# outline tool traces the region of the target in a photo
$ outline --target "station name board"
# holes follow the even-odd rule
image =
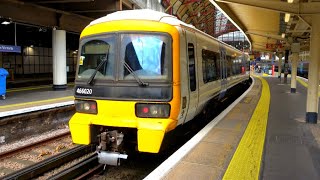
[[[281,44],[275,44],[267,43],[266,45],[266,49],[272,50],[277,49],[282,49],[283,47],[283,45]]]
[[[19,46],[3,45],[1,45],[0,43],[0,52],[8,52],[21,53],[21,47]]]

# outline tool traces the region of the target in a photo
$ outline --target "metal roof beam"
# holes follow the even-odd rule
[[[311,30],[288,30],[285,32],[290,33],[298,33],[311,32]]]
[[[216,2],[229,3],[244,5],[274,11],[299,15],[304,15],[319,14],[320,12],[320,2],[311,2],[289,3],[281,1],[258,0],[215,0]]]
[[[46,4],[52,3],[50,4],[56,3],[54,4],[59,3],[79,3],[86,2],[84,3],[89,2],[95,1],[93,0],[53,0],[51,1],[37,1],[37,3]]]
[[[308,17],[309,16],[301,17],[303,16],[298,16],[299,18],[307,24],[308,24],[309,28],[310,26],[311,28],[312,20],[310,16]]]
[[[252,31],[246,31],[248,32],[244,32],[247,34],[260,36],[269,38],[279,40],[284,40],[284,38],[283,38],[279,35],[276,34],[264,33]]]
[[[41,6],[14,0],[4,0],[1,2],[0,11],[2,16],[10,18],[14,21],[25,23],[31,23],[35,25],[50,27],[58,27],[61,29],[74,32],[81,32],[84,27],[92,21],[92,19],[87,17],[75,14],[62,11]]]
[[[245,31],[246,33],[247,29],[239,19],[226,5],[227,4],[217,2],[213,0],[209,0],[212,4],[216,6],[220,11],[220,8],[223,14],[224,12],[224,15],[228,18],[229,16],[229,21],[231,18],[231,22],[233,22],[240,31],[244,33]],[[248,41],[249,41],[251,47],[252,38],[251,40],[251,38],[244,34]]]

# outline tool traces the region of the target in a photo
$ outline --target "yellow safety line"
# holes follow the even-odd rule
[[[32,90],[41,89],[45,88],[52,87],[52,85],[43,85],[41,86],[34,86],[22,88],[19,88],[7,89],[6,92],[14,92],[25,91]],[[73,83],[70,83],[66,85],[71,86],[75,84]]]
[[[14,107],[27,105],[41,103],[45,103],[57,101],[62,100],[74,100],[74,96],[68,96],[66,97],[59,98],[44,100],[36,101],[24,103],[14,104],[10,105],[0,106],[0,109],[7,108],[9,108]]]
[[[224,175],[223,180],[258,180],[259,178],[262,156],[264,145],[268,117],[270,101],[270,91],[269,86],[265,79],[258,77],[262,83],[262,91],[260,99],[241,140],[229,165]]]
[[[307,88],[308,88],[308,84],[299,78],[296,78],[297,81],[302,85]]]
[[[18,88],[10,89],[6,90],[6,92],[17,92],[21,91],[32,90],[46,88],[50,87],[50,85],[44,85],[42,86],[35,86],[22,88]]]
[[[296,78],[297,81],[302,85],[307,88],[308,88],[308,84],[304,81],[299,78]],[[320,92],[318,92],[318,96],[320,97]]]

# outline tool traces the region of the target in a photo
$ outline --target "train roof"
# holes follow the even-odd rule
[[[155,21],[169,24],[175,26],[179,26],[192,29],[192,30],[196,31],[201,34],[210,38],[212,38],[228,47],[237,51],[242,52],[235,48],[213,37],[208,34],[197,29],[197,28],[190,24],[188,24],[180,20],[176,17],[165,13],[152,10],[148,9],[138,9],[134,10],[128,10],[118,11],[107,15],[91,22],[88,26],[91,26],[97,24],[111,21],[124,20],[144,20]]]
[[[174,16],[165,13],[152,10],[148,9],[139,9],[137,10],[129,10],[119,11],[112,13],[100,18],[93,21],[89,24],[89,26],[93,25],[110,21],[123,20],[146,20],[162,22],[172,25],[182,25],[187,26],[192,28],[196,28],[195,27],[189,24],[187,24],[182,21],[181,21]]]

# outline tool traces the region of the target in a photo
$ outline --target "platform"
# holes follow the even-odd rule
[[[29,112],[41,110],[70,105],[74,103],[73,90],[73,84],[68,84],[68,88],[66,90],[58,91],[53,90],[51,85],[34,86],[19,88],[7,89],[6,98],[5,100],[0,100],[0,118],[19,114]]]
[[[320,151],[319,147],[320,141],[320,128],[319,124],[306,124],[305,121],[306,112],[305,111],[306,107],[307,89],[299,83],[297,85],[297,93],[290,93],[290,84],[280,84],[278,78],[266,78],[270,86],[271,94],[270,112],[268,122],[265,150],[263,162],[264,166],[262,173],[262,179],[287,179],[296,180],[304,179],[313,180],[320,179]]]
[[[216,118],[194,137],[150,174],[145,179],[222,179],[262,179],[273,180],[284,179],[297,180],[306,179],[311,180],[320,179],[320,126],[317,124],[305,124],[305,118],[306,96],[307,90],[304,86],[306,85],[305,80],[298,80],[305,85],[297,84],[297,93],[294,94],[290,93],[290,84],[282,84],[278,78],[274,77],[255,78],[253,86],[247,92]]]

